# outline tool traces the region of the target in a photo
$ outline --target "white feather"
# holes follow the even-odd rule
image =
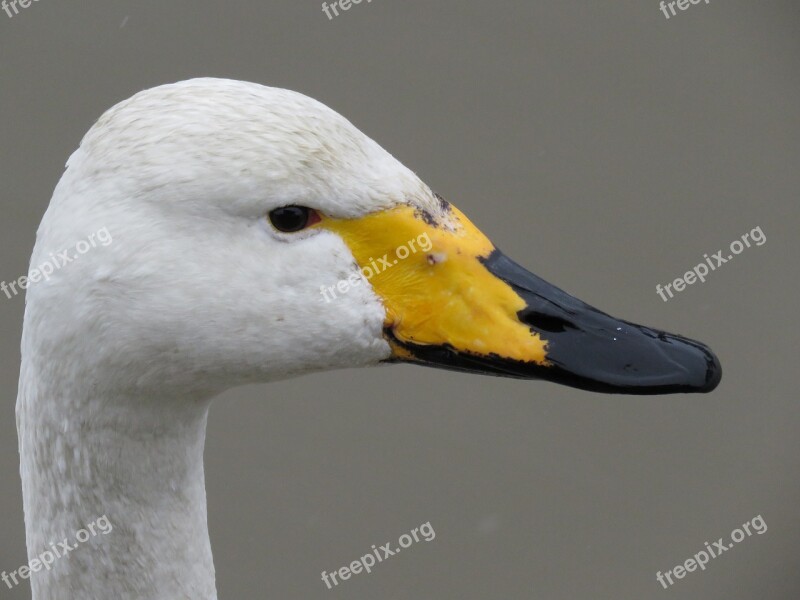
[[[213,564],[208,536],[202,455],[209,401],[222,390],[242,383],[273,380],[316,370],[376,364],[391,353],[382,336],[384,307],[368,285],[358,286],[329,303],[318,292],[355,271],[353,256],[339,237],[324,231],[287,237],[277,233],[266,223],[266,212],[284,204],[303,204],[335,217],[355,217],[405,202],[436,212],[439,205],[432,192],[416,176],[337,113],[301,94],[242,82],[201,78],[145,91],[107,111],[90,130],[70,160],[38,231],[31,267],[105,227],[114,242],[97,247],[28,289],[17,413],[29,558],[34,557],[104,514],[115,527],[110,535],[98,536],[32,578],[33,600],[216,598]]]

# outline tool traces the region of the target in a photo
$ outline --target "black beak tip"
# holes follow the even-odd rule
[[[651,341],[650,345],[642,344],[637,352],[644,356],[652,357],[651,372],[658,372],[662,367],[665,374],[672,370],[672,375],[667,377],[673,387],[673,392],[696,393],[710,393],[719,386],[722,376],[722,368],[719,359],[709,346],[701,342],[679,335],[662,332],[645,327],[639,327],[639,331],[644,332]],[[655,334],[657,341],[652,338]]]
[[[518,319],[547,342],[547,367],[514,364],[491,365],[495,373],[526,378],[540,378],[594,392],[642,395],[686,393],[707,393],[713,391],[721,382],[722,370],[719,360],[709,347],[702,343],[683,336],[617,319],[594,308],[524,269],[496,249],[483,263],[492,274],[509,284],[526,303],[526,307],[517,314]]]
[[[703,393],[709,393],[716,389],[721,381],[722,375],[722,369],[721,364],[718,358],[709,348],[705,347],[705,352],[707,359],[707,366],[705,378],[705,383],[696,391]]]

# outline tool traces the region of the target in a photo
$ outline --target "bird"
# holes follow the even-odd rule
[[[610,317],[533,274],[500,251],[463,213],[339,113],[302,93],[229,79],[200,78],[148,88],[110,108],[92,125],[68,160],[38,229],[30,264],[33,269],[95,232],[106,231],[109,243],[91,246],[28,286],[21,344],[21,365],[16,411],[28,557],[36,557],[102,515],[114,528],[108,535],[97,535],[45,569],[29,574],[34,600],[218,598],[208,529],[203,455],[207,418],[214,397],[241,384],[264,383],[326,370],[403,363],[477,374],[549,381],[585,391],[632,394],[708,393],[721,382],[721,363],[709,347],[692,339]]]

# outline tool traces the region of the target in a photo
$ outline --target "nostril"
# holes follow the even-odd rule
[[[530,310],[520,312],[520,320],[530,326],[538,330],[550,332],[554,333],[563,332],[573,327],[569,321],[557,316],[549,315]]]

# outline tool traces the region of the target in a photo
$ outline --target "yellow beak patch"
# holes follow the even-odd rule
[[[481,260],[487,258],[496,248],[458,209],[450,205],[447,223],[437,223],[412,207],[401,206],[355,219],[338,219],[324,218],[318,226],[336,233],[345,241],[370,284],[386,308],[385,328],[391,332],[389,339],[395,358],[413,360],[413,354],[397,342],[416,345],[449,347],[461,354],[496,357],[547,366],[547,342],[518,319],[517,314],[527,305],[508,284],[488,271]]]

